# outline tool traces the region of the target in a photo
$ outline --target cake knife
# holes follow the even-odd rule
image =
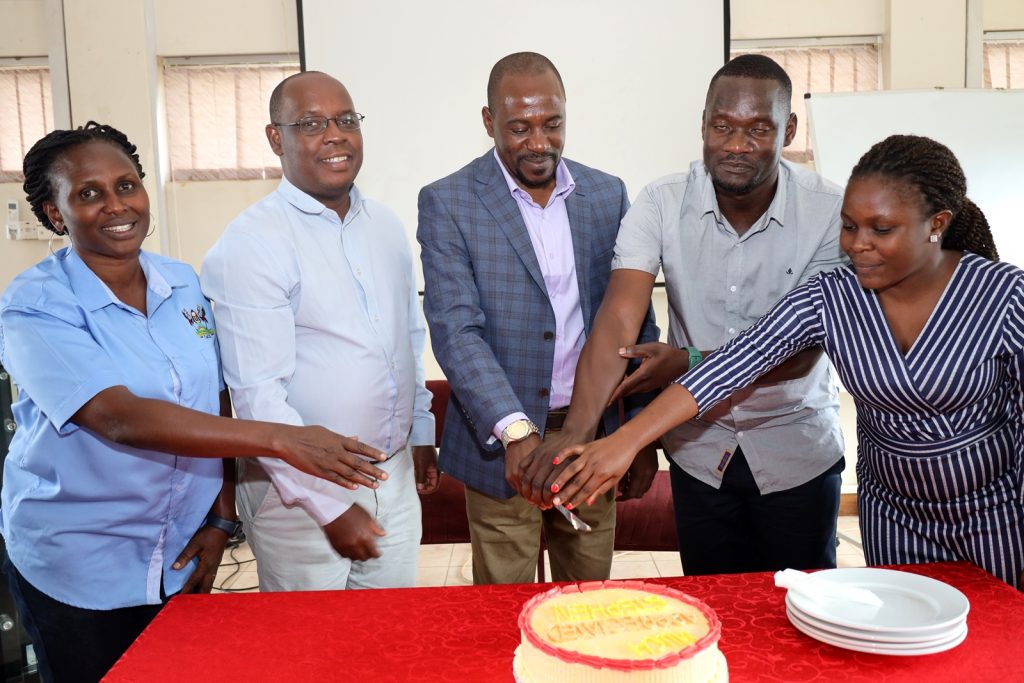
[[[580,531],[585,533],[592,531],[592,527],[581,519],[571,511],[567,509],[564,505],[559,504],[554,506],[569,522],[576,531]]]

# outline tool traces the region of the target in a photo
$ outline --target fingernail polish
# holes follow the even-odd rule
[[[559,490],[559,486],[556,484],[552,484],[551,487],[551,492],[556,494]]]

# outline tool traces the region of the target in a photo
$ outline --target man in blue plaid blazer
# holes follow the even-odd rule
[[[553,469],[547,459],[530,458],[536,446],[561,427],[571,395],[576,362],[606,288],[619,222],[630,204],[622,180],[561,157],[565,126],[565,95],[560,76],[551,61],[535,53],[517,53],[501,59],[491,71],[483,122],[496,147],[455,173],[425,187],[420,191],[418,232],[425,280],[425,309],[434,353],[451,385],[452,396],[444,427],[440,457],[441,469],[465,483],[472,541],[474,583],[532,582],[542,529],[549,549],[553,580],[596,580],[609,578],[614,536],[615,505],[612,493],[577,513],[594,528],[590,534],[579,534],[556,510],[539,508],[540,492]],[[637,457],[626,495],[634,497],[646,491],[657,467],[652,448]],[[610,433],[618,425],[619,409],[613,406],[603,418],[603,430]],[[640,340],[657,340],[657,330],[650,313]]]

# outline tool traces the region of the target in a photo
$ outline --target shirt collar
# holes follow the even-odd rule
[[[548,203],[549,207],[556,197],[565,198],[575,190],[576,185],[572,176],[564,161],[560,159],[556,169],[555,176],[556,184]],[[511,195],[515,198],[519,197],[536,205],[531,196],[516,183],[498,156],[496,149],[493,149],[493,156],[505,180]]]
[[[292,184],[286,177],[282,177],[277,191],[283,196],[286,201],[300,211],[310,215],[318,215],[337,216],[336,212],[330,210],[321,202]],[[350,190],[350,207],[347,215],[340,218],[342,225],[346,224],[361,212],[368,212],[365,201],[357,187],[353,184]]]
[[[93,272],[72,247],[66,247],[56,253],[56,257],[63,262],[63,266],[73,290],[84,307],[91,311],[95,311],[111,304],[123,306],[107,285]],[[152,291],[161,301],[170,297],[174,288],[187,286],[188,282],[172,270],[164,268],[159,262],[144,251],[140,251],[139,260],[147,281],[147,290]]]
[[[786,225],[784,221],[788,191],[788,186],[791,172],[787,160],[780,160],[777,188],[771,204],[757,222],[761,227],[757,230],[749,232],[755,232],[765,228],[773,221],[780,226]],[[691,168],[691,173],[698,172],[704,181],[702,193],[702,216],[712,212],[719,223],[725,223],[714,189],[713,181],[703,162],[698,159]]]

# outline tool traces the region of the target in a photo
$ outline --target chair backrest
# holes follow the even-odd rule
[[[642,498],[618,503],[616,513],[616,528],[614,546],[615,550],[654,551],[678,551],[670,477],[668,470],[660,470],[656,474],[650,489]]]
[[[421,544],[456,543],[470,543],[470,538],[463,483],[449,476],[442,476],[440,487],[436,492],[421,497],[422,519],[423,530]],[[435,419],[435,445],[440,446],[445,415],[450,393],[450,388],[447,380],[427,380],[426,385],[433,395],[431,409]]]

